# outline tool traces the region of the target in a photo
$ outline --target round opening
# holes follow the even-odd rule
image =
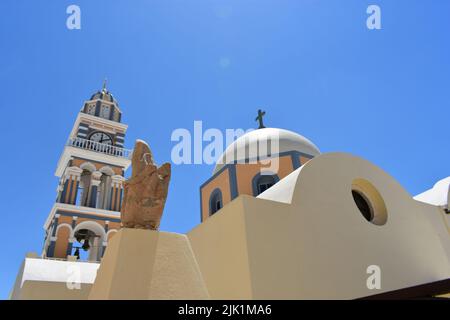
[[[387,211],[385,203],[381,195],[375,187],[368,181],[364,179],[355,179],[352,183],[352,193],[353,199],[359,211],[364,218],[368,221],[376,225],[384,225],[387,221]]]
[[[360,192],[353,190],[352,191],[353,198],[359,210],[364,217],[367,221],[371,221],[373,218],[373,213],[369,203],[368,202]]]

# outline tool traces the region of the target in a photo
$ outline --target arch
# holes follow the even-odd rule
[[[80,168],[84,170],[86,170],[92,173],[92,172],[96,171],[96,169],[95,165],[90,162],[84,162],[84,163],[80,165]]]
[[[57,226],[55,234],[56,236],[57,237],[59,229],[64,228],[62,227],[66,227],[69,228],[70,232],[69,234],[72,235],[73,231],[72,226],[70,224],[64,223],[62,223]]]
[[[223,207],[223,199],[221,190],[218,187],[211,192],[209,199],[209,214],[212,215],[216,213],[218,211]]]
[[[92,175],[94,171],[95,173],[95,167],[92,163],[86,162],[79,167],[83,169],[83,171],[80,176],[80,181],[78,185],[78,187],[76,199],[76,205],[83,206],[89,206],[90,199],[91,185]]]
[[[253,194],[255,196],[257,196],[272,186],[280,180],[278,175],[272,172],[268,171],[264,171],[257,174],[256,174],[252,180],[252,184]]]
[[[71,226],[70,225],[66,223],[61,223],[63,224],[58,225],[56,229],[55,238],[55,243],[54,248],[53,257],[60,258],[66,258],[67,254],[67,249],[69,245],[69,241],[72,230]]]
[[[90,247],[88,251],[88,261],[99,261],[103,254],[103,244],[106,238],[106,233],[103,226],[97,222],[93,221],[83,221],[77,224],[72,233],[70,237],[74,238],[77,232],[77,231],[85,229],[93,233],[99,237],[90,238],[89,243]]]
[[[99,171],[103,174],[110,176],[116,175],[115,174],[115,173],[111,167],[109,166],[103,166]]]
[[[74,237],[76,231],[83,229],[87,229],[94,232],[95,233],[101,235],[103,239],[107,236],[106,235],[103,225],[102,227],[98,222],[92,221],[82,221],[76,225],[71,234],[71,237]]]

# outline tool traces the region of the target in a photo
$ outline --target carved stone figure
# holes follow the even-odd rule
[[[121,211],[121,222],[123,227],[128,228],[133,228],[158,230],[164,207],[168,192],[168,188],[171,174],[171,167],[170,163],[166,163],[158,168],[154,162],[152,154],[148,145],[143,140],[137,140],[135,146],[132,157],[132,176],[128,180],[124,182],[124,193]]]

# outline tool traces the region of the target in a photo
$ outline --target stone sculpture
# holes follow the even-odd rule
[[[168,188],[171,174],[171,167],[170,163],[166,163],[158,168],[154,162],[151,151],[147,143],[141,140],[137,140],[135,146],[132,157],[132,176],[128,180],[124,182],[124,192],[121,213],[121,219],[122,227],[143,229],[158,230],[164,207],[168,192]]]

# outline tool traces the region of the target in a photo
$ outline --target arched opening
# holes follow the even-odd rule
[[[108,210],[112,209],[111,208],[112,183],[112,175],[114,175],[114,171],[109,167],[104,167],[99,171],[103,174],[100,178],[100,183],[98,191],[99,193],[98,195],[97,208]]]
[[[80,167],[82,170],[80,177],[80,180],[78,186],[76,200],[75,204],[79,206],[86,206],[86,207],[90,206],[91,196],[92,173],[97,169],[93,164],[89,162],[84,162]]]
[[[257,196],[271,187],[277,182],[280,180],[276,174],[263,174],[259,173],[261,174],[256,175],[253,180],[253,190],[254,196]]]
[[[77,256],[79,260],[84,261],[100,261],[103,254],[103,245],[106,238],[106,235],[103,227],[97,223],[92,221],[86,221],[79,224],[75,229],[73,233],[73,237],[75,240],[72,246],[72,255]]]
[[[98,251],[99,253],[98,246],[99,246],[98,241],[99,235],[96,235],[93,231],[86,229],[81,229],[75,232],[74,237],[76,241],[73,245],[73,254],[71,255],[77,256],[78,259],[84,261],[98,261],[100,257],[98,257]]]
[[[81,172],[80,180],[77,192],[76,203],[76,205],[81,206],[88,206],[89,197],[91,181],[91,172],[87,170],[83,170],[82,174]]]
[[[368,201],[363,194],[355,190],[352,190],[352,195],[356,205],[363,216],[366,220],[370,222],[373,219],[374,215],[373,211]]]
[[[66,223],[62,223],[57,226],[55,234],[56,236],[56,241],[53,254],[53,257],[59,258],[63,259],[67,257],[68,253],[67,254],[68,249],[70,234],[71,236],[72,229],[70,225]]]
[[[372,183],[367,180],[360,178],[352,180],[352,186],[351,190],[354,202],[357,208],[366,221],[379,226],[383,225],[387,222],[388,216],[387,209],[383,198],[376,188]]]
[[[211,193],[210,198],[209,204],[210,210],[210,215],[212,215],[218,211],[223,207],[223,203],[222,194],[220,189],[216,189]]]

